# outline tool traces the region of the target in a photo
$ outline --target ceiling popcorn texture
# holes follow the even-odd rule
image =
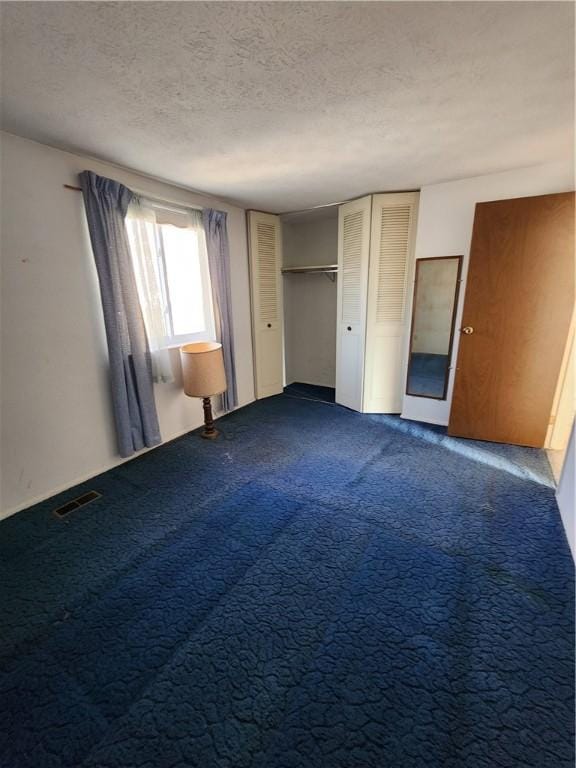
[[[574,50],[574,8],[571,3],[509,2],[449,3],[355,2],[255,3],[233,2],[2,2],[2,123],[4,130],[45,143],[111,161],[160,178],[264,210],[285,211],[347,199],[367,192],[415,189],[427,184],[563,159],[571,161],[573,148]]]

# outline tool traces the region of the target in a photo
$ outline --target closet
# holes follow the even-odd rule
[[[412,398],[450,401],[448,435],[560,450],[566,445],[575,410],[570,365],[574,319],[574,192],[477,202],[468,265],[464,253],[431,253],[413,263],[419,196],[418,192],[368,195],[330,208],[279,216],[249,211],[250,253],[256,389],[258,399],[283,392],[284,385],[299,382],[335,388],[335,402],[363,413],[401,413],[404,390]],[[453,397],[449,391],[450,370],[453,378]],[[408,275],[414,275],[414,284],[408,285]],[[463,275],[468,275],[464,294]]]
[[[406,311],[407,279],[414,250],[418,197],[418,192],[371,195],[339,205],[290,214],[275,215],[254,211],[248,211],[249,246],[256,398],[261,398],[282,392],[284,386],[295,381],[336,388],[336,402],[359,412],[400,413],[405,373],[403,345],[407,324]]]
[[[282,266],[284,310],[285,378],[287,384],[295,382],[335,388],[336,378],[336,333],[338,222],[338,207],[326,207],[311,212],[282,216],[281,221],[283,249],[283,262]]]
[[[418,197],[418,192],[372,195],[342,205],[339,212],[339,238],[338,261],[340,281],[338,295],[336,401],[357,411],[373,413],[397,413],[401,411],[405,369],[403,354],[403,342],[406,326],[407,277],[414,251]]]

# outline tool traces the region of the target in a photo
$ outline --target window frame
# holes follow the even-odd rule
[[[161,223],[154,221],[155,254],[158,265],[158,274],[160,278],[161,298],[167,327],[173,332],[159,342],[160,348],[167,349],[178,348],[184,344],[205,341],[216,341],[216,327],[211,284],[207,251],[205,240],[200,232],[195,232],[197,239],[199,269],[204,312],[205,330],[186,334],[175,334],[169,285],[165,245],[162,230],[164,226],[177,226],[167,223]],[[188,209],[174,206],[146,199],[146,203],[153,209],[180,214],[184,216],[188,214]],[[181,228],[194,230],[193,226],[189,225]]]

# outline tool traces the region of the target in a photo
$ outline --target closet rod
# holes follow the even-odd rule
[[[284,267],[280,270],[283,274],[316,273],[335,273],[339,270],[337,264],[332,264],[330,265],[314,265],[306,266]]]

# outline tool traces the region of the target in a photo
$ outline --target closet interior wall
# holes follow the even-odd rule
[[[299,382],[334,388],[336,379],[337,286],[337,274],[317,273],[285,273],[283,277],[284,313],[285,384]],[[338,207],[334,207],[302,213],[282,215],[283,268],[336,264],[338,257]]]

